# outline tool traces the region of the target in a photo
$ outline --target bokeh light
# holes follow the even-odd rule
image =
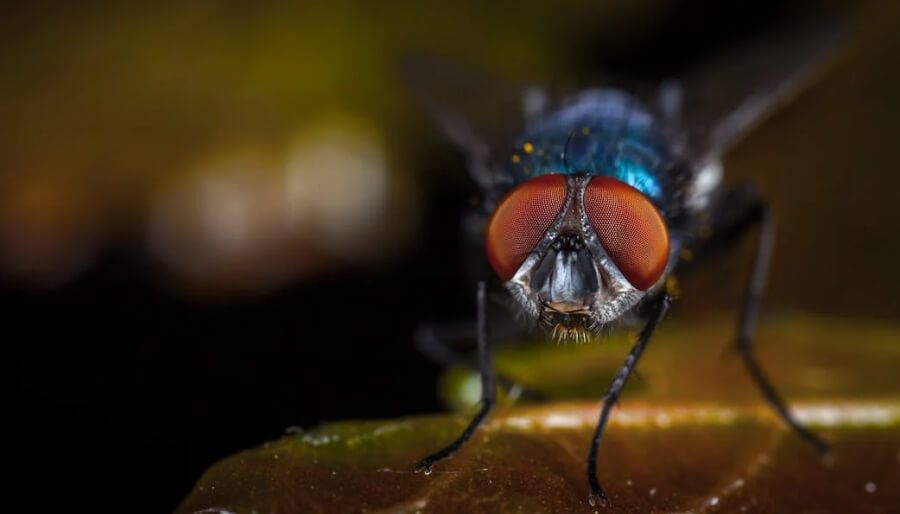
[[[411,202],[398,201],[398,197],[386,149],[376,130],[363,122],[333,115],[309,124],[280,147],[237,148],[209,156],[162,189],[151,202],[147,233],[148,246],[160,263],[184,285],[218,292],[245,293],[265,291],[297,281],[316,272],[370,264],[387,258],[408,233],[410,223],[392,221],[412,218]]]

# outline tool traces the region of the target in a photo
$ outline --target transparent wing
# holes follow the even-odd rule
[[[847,33],[847,26],[837,19],[805,26],[792,26],[772,31],[727,49],[686,70],[675,82],[665,82],[654,105],[677,145],[699,161],[716,160],[749,131],[828,69]],[[433,55],[407,55],[400,61],[402,75],[420,104],[446,136],[466,156],[469,170],[476,183],[487,193],[487,203],[513,181],[503,165],[510,151],[509,144],[548,108],[558,107],[572,92],[505,80]],[[592,83],[625,88],[642,99],[650,100],[651,95],[631,82],[605,77],[593,77]]]
[[[745,134],[804,88],[813,83],[827,68],[826,64],[835,61],[836,52],[847,33],[846,25],[835,20],[804,27],[788,27],[778,32],[770,32],[712,57],[701,65],[686,71],[680,80],[682,91],[682,125],[689,133],[689,149],[695,156],[715,159],[730,148]]]
[[[499,162],[509,154],[509,145],[524,127],[544,111],[547,96],[541,87],[504,80],[496,76],[483,74],[463,65],[432,55],[407,55],[401,59],[401,73],[420,104],[447,138],[466,156],[469,172],[481,188],[487,192],[496,191],[511,183],[512,179]]]

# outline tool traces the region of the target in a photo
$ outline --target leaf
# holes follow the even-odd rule
[[[900,344],[900,328],[894,325],[794,315],[770,318],[762,324],[755,339],[756,351],[775,384],[788,399],[813,401],[876,399],[889,392],[900,395]],[[719,316],[701,324],[680,322],[677,318],[665,320],[637,367],[638,377],[634,377],[626,388],[626,401],[631,398],[659,401],[748,402],[759,400],[759,393],[749,378],[737,353],[732,346],[736,319]],[[518,347],[507,346],[497,351],[496,366],[501,374],[545,398],[598,400],[621,365],[637,333],[617,333],[588,344],[550,344],[543,342]],[[478,391],[470,387],[476,374],[454,369],[445,378],[442,397],[451,406],[469,406],[478,398]]]
[[[834,454],[824,459],[782,426],[767,407],[743,395],[751,390],[735,384],[748,379],[731,371],[714,341],[727,333],[728,323],[713,323],[692,333],[684,326],[662,331],[641,366],[644,385],[633,390],[615,410],[599,453],[598,476],[613,502],[610,508],[588,506],[584,460],[599,411],[597,401],[500,408],[457,455],[436,465],[432,476],[411,472],[417,460],[455,438],[473,412],[385,421],[340,422],[286,437],[240,453],[212,466],[177,510],[179,514],[225,512],[243,513],[374,512],[382,513],[609,512],[895,512],[900,500],[900,400],[896,371],[900,356],[897,327],[792,317],[765,326],[759,335],[763,349],[791,350],[777,363],[768,351],[761,352],[777,382],[803,401],[791,403],[796,414],[834,444]],[[572,352],[579,363],[595,352],[619,361],[625,355],[619,343],[548,348]],[[519,355],[519,371],[528,369],[529,358]],[[563,369],[564,357],[544,362]],[[820,384],[818,391],[802,393],[811,384]],[[515,358],[505,357],[508,370]],[[704,349],[702,363],[694,358]]]

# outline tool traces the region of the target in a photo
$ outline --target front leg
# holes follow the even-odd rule
[[[617,401],[628,379],[632,373],[646,346],[657,327],[664,317],[671,303],[671,297],[664,292],[655,301],[651,316],[629,354],[620,370],[610,386],[603,399],[601,414],[591,444],[587,465],[587,476],[591,492],[588,501],[594,507],[598,498],[603,504],[608,505],[609,500],[599,484],[596,474],[596,462],[598,450],[608,421],[611,410]]]
[[[460,449],[471,437],[477,429],[484,421],[496,402],[496,390],[492,350],[488,336],[486,305],[486,283],[482,280],[478,283],[477,298],[477,344],[482,385],[481,396],[481,408],[459,437],[447,446],[421,460],[414,470],[423,471],[426,475],[431,473],[433,464],[450,456]]]

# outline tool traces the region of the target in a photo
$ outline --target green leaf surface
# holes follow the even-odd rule
[[[472,412],[394,420],[332,423],[239,453],[210,467],[176,513],[333,513],[356,512],[406,513],[709,512],[899,512],[900,500],[900,330],[889,325],[792,317],[771,321],[759,332],[761,358],[791,400],[795,414],[834,444],[833,455],[824,459],[783,426],[765,405],[761,404],[736,356],[726,352],[730,324],[724,321],[691,327],[674,323],[662,330],[639,367],[640,375],[614,412],[598,457],[598,477],[612,500],[611,507],[591,506],[587,501],[585,458],[599,410],[597,401],[556,402],[501,407],[457,455],[436,465],[432,475],[412,473],[417,460],[446,444],[461,431]],[[609,376],[627,352],[627,338],[578,346],[536,346],[502,353],[497,366],[528,386],[541,385],[544,391],[600,396],[606,385],[593,379],[594,374]]]

